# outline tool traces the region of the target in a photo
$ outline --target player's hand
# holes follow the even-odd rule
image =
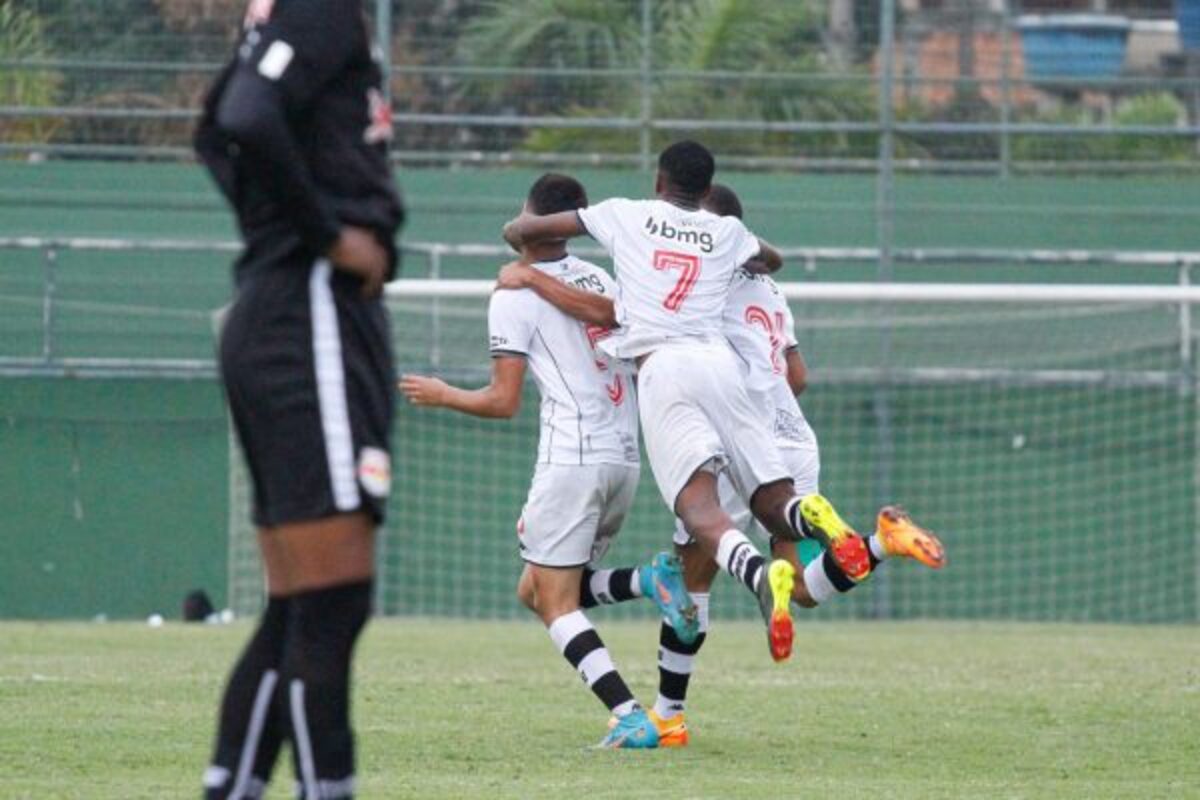
[[[533,282],[536,272],[531,266],[521,261],[514,261],[502,267],[498,275],[497,284],[497,289],[521,289],[530,287]]]
[[[337,269],[358,276],[363,282],[363,294],[368,297],[377,297],[381,294],[388,268],[388,254],[370,230],[346,225],[341,230],[339,237],[329,251],[328,256]]]
[[[444,405],[444,399],[449,386],[443,381],[436,378],[417,375],[403,375],[398,385],[400,390],[414,406],[439,406]]]
[[[521,253],[524,242],[519,230],[520,223],[525,214],[522,214],[505,224],[502,233],[504,239],[514,251]]]

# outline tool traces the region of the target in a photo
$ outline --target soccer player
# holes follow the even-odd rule
[[[796,345],[792,314],[781,292],[769,277],[743,269],[736,273],[724,315],[725,335],[737,355],[752,402],[770,422],[780,453],[792,474],[797,493],[813,496],[808,501],[827,517],[836,517],[836,511],[818,493],[819,457],[817,441],[796,400],[807,383],[807,368]],[[696,545],[680,522],[674,535],[677,552],[684,563],[686,584],[698,609],[699,635],[694,642],[683,642],[669,624],[662,625],[658,655],[660,680],[658,699],[648,714],[658,729],[661,747],[685,746],[690,738],[683,712],[694,659],[707,635],[709,591],[719,569]],[[871,568],[889,556],[906,556],[938,569],[945,561],[941,545],[933,535],[918,526],[900,509],[886,506],[879,514],[877,531],[869,541]],[[806,568],[801,562],[795,542],[770,538],[773,556],[786,559],[802,572],[793,589],[793,602],[810,608],[858,585],[826,554],[822,556],[819,549]],[[723,475],[718,478],[720,501],[740,530],[766,535],[728,479]],[[728,187],[715,183],[704,199],[703,208],[720,216],[743,217],[740,201]],[[532,285],[526,271],[515,265],[502,270],[500,285]],[[601,603],[619,602],[621,598],[600,596]],[[604,313],[602,306],[589,309],[590,314]],[[811,539],[800,544],[815,545]]]
[[[492,375],[489,386],[467,391],[431,377],[404,375],[399,388],[416,405],[448,408],[478,417],[509,418],[517,413],[526,368],[531,371],[541,395],[541,431],[534,478],[517,529],[524,566],[517,595],[541,619],[558,649],[617,720],[601,747],[657,747],[657,731],[614,666],[607,649],[580,606],[582,592],[594,606],[596,597],[626,599],[644,595],[657,604],[681,639],[691,642],[697,637],[695,611],[685,589],[677,558],[664,553],[636,570],[598,571],[594,568],[610,546],[633,502],[640,471],[636,394],[628,373],[596,347],[610,332],[612,310],[583,321],[567,315],[530,290],[495,291],[488,306]],[[616,288],[602,269],[569,254],[563,241],[529,244],[522,253],[550,297],[569,296],[566,285],[611,298]],[[588,205],[584,187],[568,176],[547,173],[532,185],[525,205],[533,214],[571,213]]]
[[[361,0],[256,0],[250,4],[237,53],[210,90],[196,137],[196,150],[235,211],[245,247],[235,266],[236,294],[220,340],[220,365],[231,414],[253,478],[255,519],[269,597],[259,625],[232,672],[222,700],[214,755],[203,781],[207,800],[262,798],[283,740],[290,739],[302,799],[350,798],[354,795],[355,747],[350,717],[351,654],[371,611],[376,527],[382,522],[390,485],[389,441],[394,394],[389,322],[379,294],[396,267],[394,237],[403,219],[403,207],[389,169],[385,144],[391,135],[391,114],[381,94],[383,75],[373,58]]]
[[[820,462],[818,442],[796,399],[807,386],[807,367],[796,343],[793,315],[781,291],[770,277],[742,269],[735,274],[724,316],[724,332],[738,358],[752,403],[769,422],[779,451],[791,474],[796,492],[802,495],[828,519],[840,519],[830,503],[818,494]],[[694,659],[704,642],[708,628],[709,592],[719,570],[696,546],[681,522],[674,534],[675,548],[684,565],[686,585],[699,611],[700,634],[693,643],[682,642],[668,625],[662,625],[658,655],[660,679],[658,697],[649,714],[660,733],[660,746],[686,746],[689,734],[684,716],[686,696]],[[723,476],[718,479],[720,501],[739,529],[769,541],[773,556],[785,559],[802,573],[793,590],[793,602],[810,609],[856,587],[860,583],[846,574],[829,552],[817,553],[804,566],[795,542],[771,537],[754,518],[730,481]],[[876,531],[867,541],[872,572],[886,557],[909,557],[937,570],[945,564],[944,549],[936,537],[913,522],[903,510],[889,505],[878,513]],[[702,206],[716,215],[742,218],[743,210],[737,195],[725,185],[714,184]]]
[[[785,558],[768,562],[720,506],[716,476],[725,472],[763,526],[782,539],[817,538],[847,574],[859,580],[870,570],[866,544],[848,526],[797,494],[768,427],[750,401],[721,324],[735,270],[754,261],[756,269],[773,271],[783,264],[779,252],[750,233],[736,217],[720,217],[700,208],[716,168],[711,152],[696,142],[682,141],[667,147],[659,157],[654,200],[612,199],[578,211],[541,216],[525,213],[505,225],[504,237],[514,248],[589,234],[613,256],[618,288],[615,307],[618,331],[600,345],[609,355],[636,361],[643,434],[651,466],[663,498],[710,558],[756,595],[767,626],[769,650],[776,662],[790,657],[793,633],[790,605],[796,570]]]

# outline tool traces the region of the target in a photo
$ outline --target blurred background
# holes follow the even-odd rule
[[[392,153],[410,208],[404,277],[487,278],[506,257],[498,233],[542,170],[572,171],[593,197],[649,194],[656,152],[675,138],[696,137],[716,151],[721,179],[741,193],[751,227],[789,252],[784,280],[1190,284],[1200,253],[1200,0],[413,0],[366,0],[388,70],[397,131]],[[244,476],[228,427],[213,361],[214,311],[229,300],[236,241],[229,214],[190,154],[189,135],[208,81],[234,48],[245,0],[0,0],[0,508],[0,617],[136,616],[174,610],[186,590],[201,586],[242,613],[256,609],[260,594]],[[952,566],[937,576],[898,566],[823,616],[1193,621],[1200,617],[1195,346],[1188,304],[811,304],[793,306],[814,384],[802,401],[823,443],[823,489],[866,532],[880,503],[899,500],[946,537]],[[518,568],[512,532],[529,476],[538,421],[532,390],[516,423],[492,424],[400,408],[397,485],[381,555],[380,606],[389,613],[517,616],[511,586]],[[392,300],[399,367],[476,383],[487,379],[484,300]],[[615,560],[638,558],[665,546],[671,523],[646,470],[639,501]],[[731,597],[718,613],[754,614]]]

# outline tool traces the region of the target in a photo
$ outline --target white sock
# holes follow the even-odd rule
[[[885,560],[891,556],[886,550],[878,533],[870,535],[868,542],[868,546],[872,555],[880,561]]]
[[[716,559],[717,565],[752,591],[757,591],[765,562],[763,556],[742,532],[731,528],[723,534],[719,541]]]
[[[837,595],[851,591],[857,584],[847,576],[837,564],[830,551],[826,550],[823,554],[811,562],[804,568],[804,582],[808,592],[815,602],[821,604]]]
[[[548,627],[548,633],[561,654],[576,669],[592,692],[618,717],[638,708],[636,701],[625,683],[618,673],[607,649],[582,610],[577,610],[563,615],[553,620]]]

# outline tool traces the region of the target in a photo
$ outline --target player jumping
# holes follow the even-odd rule
[[[617,671],[601,639],[581,608],[581,589],[589,606],[596,604],[595,595],[612,600],[644,596],[655,602],[681,638],[693,642],[697,634],[696,611],[685,589],[678,559],[663,552],[641,568],[597,571],[593,568],[610,546],[633,502],[640,472],[636,394],[629,373],[596,347],[610,333],[611,313],[583,322],[564,313],[532,291],[498,291],[489,304],[490,349],[493,358],[491,384],[479,390],[459,389],[434,378],[406,374],[399,387],[415,405],[444,407],[480,417],[512,417],[518,410],[524,373],[529,366],[541,395],[541,431],[535,475],[518,526],[520,551],[525,563],[517,595],[544,622],[555,645],[619,722],[600,743],[604,747],[646,748],[658,746],[656,729]],[[616,288],[605,271],[568,253],[562,240],[526,245],[523,254],[547,283],[546,293],[568,285],[611,298]],[[583,187],[569,176],[546,174],[531,187],[526,206],[532,214],[574,213],[588,204]]]
[[[742,269],[736,273],[724,317],[725,335],[737,355],[752,402],[769,421],[782,457],[792,473],[796,492],[805,496],[809,508],[832,526],[848,527],[818,491],[819,457],[817,441],[796,400],[807,381],[807,368],[797,348],[791,312],[781,292],[769,277]],[[676,549],[684,564],[687,587],[698,609],[700,633],[695,642],[683,642],[668,621],[663,623],[660,634],[659,663],[660,682],[658,698],[649,713],[659,732],[661,747],[686,746],[689,736],[683,711],[694,659],[707,635],[709,591],[719,569],[678,522],[675,534]],[[879,513],[877,533],[868,540],[872,568],[889,556],[908,556],[936,569],[943,565],[944,555],[937,538],[914,524],[903,511],[889,506]],[[787,560],[803,573],[793,589],[793,602],[809,609],[859,584],[848,576],[827,552],[802,566],[795,542],[770,538],[773,555]],[[720,501],[741,531],[764,533],[727,476],[718,477]],[[702,207],[720,216],[742,217],[741,204],[729,188],[714,184]],[[527,271],[513,264],[501,273],[501,285],[542,287],[540,282],[531,281]],[[603,303],[589,298],[590,314],[603,313]],[[573,307],[582,307],[584,298],[576,297]]]
[[[796,342],[793,315],[781,291],[769,276],[739,270],[734,279],[725,313],[725,334],[738,357],[752,402],[769,423],[783,459],[792,475],[796,493],[810,497],[808,502],[832,525],[847,527],[830,503],[818,494],[820,463],[818,442],[796,399],[807,385],[807,368]],[[704,642],[708,628],[709,592],[719,570],[695,545],[681,522],[674,534],[676,551],[683,562],[687,587],[699,611],[700,635],[691,643],[682,642],[669,624],[662,624],[658,655],[660,679],[658,697],[649,715],[660,732],[660,746],[686,746],[689,735],[684,715],[686,696],[694,659]],[[755,520],[730,481],[722,475],[718,480],[720,501],[740,530],[757,533],[770,544],[773,556],[788,560],[803,575],[794,585],[793,602],[810,609],[856,587],[860,583],[847,575],[828,551],[816,554],[805,567],[800,559],[796,542],[779,540],[769,536]],[[936,537],[914,523],[899,507],[887,506],[878,513],[876,532],[867,541],[872,572],[882,560],[894,556],[908,557],[936,570],[945,564],[944,550]],[[716,215],[742,218],[742,205],[733,190],[715,183],[702,206]]]
[[[710,558],[755,594],[766,621],[771,655],[777,662],[790,657],[793,633],[790,605],[796,570],[785,558],[768,562],[720,506],[717,478],[724,471],[764,526],[783,541],[812,537],[828,548],[841,569],[857,581],[869,573],[869,556],[862,538],[823,515],[823,508],[797,495],[769,429],[747,396],[735,355],[724,338],[722,324],[730,284],[737,269],[755,261],[756,268],[773,271],[783,264],[779,252],[750,233],[736,217],[720,217],[702,209],[701,201],[709,191],[716,165],[710,152],[698,143],[686,141],[673,144],[660,154],[654,200],[611,199],[589,208],[543,216],[525,213],[505,226],[504,237],[514,248],[590,234],[614,259],[617,284],[616,307],[617,332],[600,344],[609,355],[636,361],[643,434],[651,466],[663,498]]]

